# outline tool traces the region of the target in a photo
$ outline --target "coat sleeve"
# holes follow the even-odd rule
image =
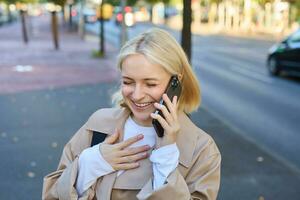
[[[42,200],[47,200],[62,199],[60,200],[78,199],[77,191],[76,191],[75,187],[77,175],[79,153],[83,150],[88,147],[89,143],[88,135],[84,124],[77,132],[72,138],[65,146],[59,163],[57,171],[54,172],[44,177],[43,185]],[[89,199],[93,198],[94,194],[94,190],[95,184],[84,193],[82,197],[78,198],[81,200]]]
[[[169,199],[178,200],[216,200],[218,192],[220,183],[220,172],[221,156],[219,152],[217,147],[213,141],[210,141],[206,148],[200,151],[196,157],[185,178],[182,175],[177,168],[169,175],[165,184],[160,188],[154,191],[152,185],[152,180],[149,180],[139,193],[137,194],[138,199],[143,200],[156,200],[165,199],[166,195]]]

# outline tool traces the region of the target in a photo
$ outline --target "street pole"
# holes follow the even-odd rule
[[[105,52],[104,39],[104,26],[103,11],[103,6],[104,0],[102,0],[99,5],[100,5],[100,8],[99,19],[98,19],[100,23],[99,42],[99,56],[104,56]]]
[[[125,22],[125,7],[127,3],[127,0],[121,0],[122,17],[122,20],[120,34],[120,47],[122,47],[126,42],[128,38],[127,32],[127,28]]]

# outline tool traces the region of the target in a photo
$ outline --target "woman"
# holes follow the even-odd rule
[[[50,174],[44,178],[43,199],[98,199],[102,200],[162,199],[216,199],[220,181],[220,170],[221,156],[215,143],[211,137],[199,128],[194,125],[187,115],[197,109],[200,103],[200,92],[197,79],[182,49],[173,37],[165,31],[158,29],[151,29],[126,43],[120,52],[118,59],[118,66],[121,72],[122,83],[120,89],[114,96],[114,102],[118,102],[119,108],[100,109],[94,113],[65,146],[57,171]],[[172,76],[178,76],[182,89],[180,97],[175,96],[171,99],[164,93]],[[164,129],[164,137],[158,137],[151,123],[155,118]],[[92,137],[101,135],[105,134],[106,138],[102,143],[91,146]],[[165,101],[165,105],[158,104],[161,98]],[[164,116],[157,114],[156,110],[161,111]]]

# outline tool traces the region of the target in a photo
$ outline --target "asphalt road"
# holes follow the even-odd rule
[[[215,115],[242,134],[246,138],[257,143],[267,151],[286,163],[291,167],[297,170],[300,170],[300,157],[298,154],[300,151],[299,141],[300,143],[300,125],[299,121],[300,117],[300,78],[275,77],[271,77],[266,70],[265,63],[267,52],[274,42],[258,39],[249,39],[226,36],[214,35],[207,36],[203,35],[194,35],[192,43],[193,47],[192,63],[198,75],[202,87],[203,106],[214,113]],[[113,20],[105,23],[106,38],[109,42],[115,45],[119,44],[120,27],[116,26]],[[128,29],[128,34],[130,38],[140,33],[151,26],[146,23],[137,25]],[[95,25],[88,25],[87,29],[96,33],[100,29]],[[180,34],[169,29],[169,30],[180,42]]]

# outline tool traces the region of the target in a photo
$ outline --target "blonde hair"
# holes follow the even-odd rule
[[[181,79],[182,90],[180,98],[178,104],[178,109],[186,113],[190,113],[194,111],[199,107],[201,99],[200,94],[200,89],[198,81],[194,73],[182,48],[172,36],[167,32],[161,29],[153,28],[143,33],[132,39],[125,44],[120,51],[118,58],[117,65],[120,70],[122,70],[122,63],[128,56],[136,54],[141,54],[145,56],[150,62],[157,64],[161,66],[168,72],[172,75],[178,75]],[[126,103],[125,103],[121,94],[121,88],[112,96],[113,103],[118,105],[122,107],[127,107]]]

